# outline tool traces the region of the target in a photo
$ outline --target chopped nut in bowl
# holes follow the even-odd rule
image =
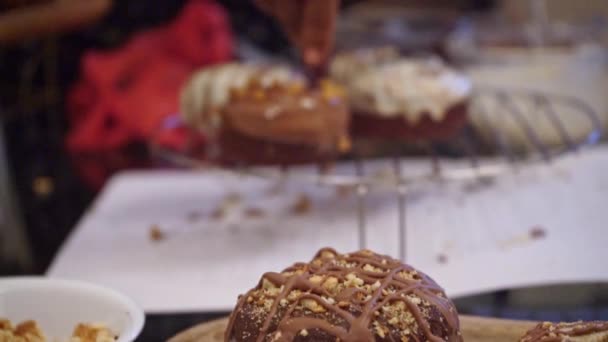
[[[144,322],[144,313],[131,299],[110,289],[82,282],[62,280],[39,277],[17,277],[0,279],[0,342],[44,342],[48,341],[59,342],[133,342],[141,330]]]

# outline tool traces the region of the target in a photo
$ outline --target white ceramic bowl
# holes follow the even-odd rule
[[[35,320],[49,339],[54,340],[64,340],[71,336],[74,328],[78,323],[102,323],[119,336],[118,342],[133,342],[143,327],[145,317],[143,311],[129,298],[115,291],[99,286],[77,281],[62,280],[39,277],[17,277],[15,278],[0,278],[0,317],[7,318],[15,323],[27,320]]]

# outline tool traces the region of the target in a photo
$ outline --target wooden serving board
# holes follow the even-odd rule
[[[508,320],[461,315],[460,319],[464,342],[516,342],[528,330],[535,326],[537,322]],[[228,319],[224,318],[195,326],[179,334],[166,342],[222,342],[224,332]]]

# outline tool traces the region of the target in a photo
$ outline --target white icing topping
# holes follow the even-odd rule
[[[471,83],[467,77],[448,68],[437,59],[400,59],[399,61],[374,67],[357,75],[346,85],[348,90],[352,105],[355,110],[388,117],[402,116],[411,123],[416,123],[425,115],[436,121],[441,121],[450,107],[467,99],[471,91]]]
[[[473,81],[475,88],[485,87],[534,91],[575,97],[587,103],[596,111],[603,126],[608,128],[608,98],[606,94],[608,87],[608,51],[598,46],[584,45],[565,49],[501,48],[501,55],[493,54],[496,58],[486,58],[483,64],[472,66],[467,72]],[[533,148],[528,139],[522,132],[520,124],[504,112],[504,106],[496,101],[485,101],[471,107],[472,114],[470,118],[477,130],[486,135],[493,134],[494,127],[500,127],[509,143],[520,147]],[[554,124],[544,112],[538,111],[534,103],[521,96],[513,98],[514,103],[527,117],[528,121],[533,122],[535,130],[544,144],[551,145],[562,145],[563,141]],[[574,140],[581,141],[593,128],[589,120],[572,108],[561,105],[553,105],[552,109]],[[497,50],[493,48],[488,50],[487,56]]]
[[[345,84],[349,83],[353,77],[376,66],[395,61],[399,59],[399,52],[393,47],[382,47],[384,48],[370,49],[363,49],[352,52],[339,54],[332,60],[329,71],[332,78],[338,82]]]
[[[303,79],[293,73],[288,67],[280,66],[265,67],[261,65],[249,64],[229,63],[221,65],[202,69],[194,74],[182,90],[181,97],[181,109],[182,117],[187,124],[204,129],[217,125],[221,122],[218,111],[229,100],[230,90],[244,88],[252,79],[257,79],[262,86],[269,86],[275,83],[299,82]]]

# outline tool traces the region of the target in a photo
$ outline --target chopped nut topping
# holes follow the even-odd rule
[[[363,268],[363,270],[368,272],[381,273],[385,271],[381,269],[373,266],[369,264],[365,264]]]
[[[322,286],[325,289],[329,292],[334,292],[338,284],[338,280],[336,277],[330,276],[325,281]]]
[[[326,259],[333,259],[335,258],[335,254],[327,250],[323,250],[321,254],[321,258]]]
[[[310,282],[314,284],[319,284],[323,281],[323,277],[318,275],[315,275],[310,278],[309,279]]]
[[[152,227],[151,225],[149,232],[149,236],[150,240],[155,242],[159,242],[165,239],[165,235],[161,229],[158,225],[153,225]]]
[[[303,299],[302,302],[302,306],[303,306],[307,309],[315,313],[322,313],[326,311],[326,309],[321,305],[314,300],[312,299]]]
[[[364,283],[363,279],[358,278],[354,273],[350,273],[346,275],[346,279],[345,286],[350,287],[359,287],[363,285]]]

